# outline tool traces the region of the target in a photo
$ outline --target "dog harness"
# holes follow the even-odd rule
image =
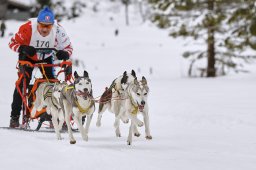
[[[75,102],[78,108],[81,113],[87,113],[92,106],[94,105],[94,101],[91,100],[90,105],[86,108],[84,108],[79,104],[78,100],[75,100]]]
[[[74,89],[74,86],[66,86],[65,88],[65,92],[66,92],[70,89]]]
[[[91,107],[95,104],[93,100],[91,100],[90,104],[87,108],[83,108],[79,103],[76,97],[75,96],[76,100],[75,98],[75,103],[77,106],[77,107],[81,113],[87,113]],[[71,89],[74,89],[76,87],[72,86],[66,86],[65,89],[66,92]]]
[[[55,103],[53,98],[52,97],[52,91],[53,85],[48,85],[49,88],[48,89],[44,95],[43,96],[45,101],[48,97],[50,97],[53,105],[57,110],[58,108],[58,107]]]
[[[133,111],[131,113],[134,115],[136,115],[138,112],[139,107],[137,106],[135,106],[137,105],[133,103],[135,103],[132,98],[133,97],[129,96],[130,99],[133,107]]]

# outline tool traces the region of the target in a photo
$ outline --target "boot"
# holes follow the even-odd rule
[[[10,123],[9,127],[12,128],[18,128],[20,126],[19,121],[19,117],[11,117],[10,122]]]

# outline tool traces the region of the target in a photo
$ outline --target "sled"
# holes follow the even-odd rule
[[[36,63],[35,65],[28,61],[18,61],[18,65],[17,69],[19,70],[19,78],[16,82],[15,84],[18,92],[21,97],[22,101],[22,111],[21,109],[22,115],[21,113],[22,118],[21,129],[26,129],[26,130],[30,129],[29,122],[34,119],[39,119],[38,125],[36,129],[34,130],[38,131],[45,120],[46,121],[51,121],[51,116],[47,114],[46,114],[46,110],[45,108],[38,112],[38,110],[34,117],[31,117],[31,111],[33,107],[33,102],[34,102],[36,98],[35,93],[40,84],[44,82],[50,82],[52,83],[61,81],[58,78],[60,74],[61,73],[65,73],[65,69],[69,66],[73,66],[71,61],[65,61],[65,60],[60,63],[56,64]],[[38,68],[40,68],[44,78],[36,79],[33,85],[28,85],[26,84],[26,80],[28,75],[25,70],[25,67]],[[45,76],[44,68],[45,68],[48,67],[60,68],[60,71],[57,73],[56,78],[52,79],[48,79],[46,75]],[[57,52],[58,51],[54,48],[36,48],[37,52],[44,53],[51,51],[55,56]],[[23,85],[22,90],[20,87],[21,82]],[[67,81],[66,75],[65,77],[65,81]],[[45,115],[48,115],[48,117],[46,116]]]

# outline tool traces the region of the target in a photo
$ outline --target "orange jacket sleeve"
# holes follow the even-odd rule
[[[28,45],[30,44],[32,29],[31,25],[31,21],[28,21],[28,22],[20,26],[19,31],[12,37],[10,43],[9,41],[9,46],[13,51],[18,52],[18,50],[21,44],[22,45]]]

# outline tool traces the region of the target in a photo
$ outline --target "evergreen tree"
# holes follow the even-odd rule
[[[71,13],[69,17],[69,19],[76,18],[80,16],[83,12],[83,9],[86,8],[86,4],[80,0],[77,0],[73,2],[71,9]]]
[[[204,42],[207,46],[206,50],[189,51],[184,53],[183,56],[191,60],[189,71],[189,75],[192,75],[194,63],[199,60],[203,59],[207,59],[207,66],[203,68],[200,68],[201,76],[214,77],[218,75],[224,75],[230,67],[236,71],[243,71],[241,68],[241,60],[249,61],[256,56],[252,55],[246,55],[244,51],[248,50],[248,47],[256,50],[256,41],[252,37],[256,36],[256,26],[255,7],[255,0],[149,0],[154,10],[154,14],[151,20],[159,26],[157,27],[170,29],[170,36],[175,37],[192,37],[194,41]]]
[[[50,8],[52,4],[51,0],[37,0],[38,4],[40,4],[40,8],[44,7],[45,6],[49,6]]]
[[[125,16],[126,24],[128,27],[129,23],[129,6],[131,2],[131,0],[121,0],[121,1],[125,6]]]
[[[55,19],[60,22],[61,21],[66,17],[68,17],[67,10],[65,6],[63,1],[61,0],[60,0],[56,1],[56,2],[52,4],[52,8],[54,12],[55,16]]]

